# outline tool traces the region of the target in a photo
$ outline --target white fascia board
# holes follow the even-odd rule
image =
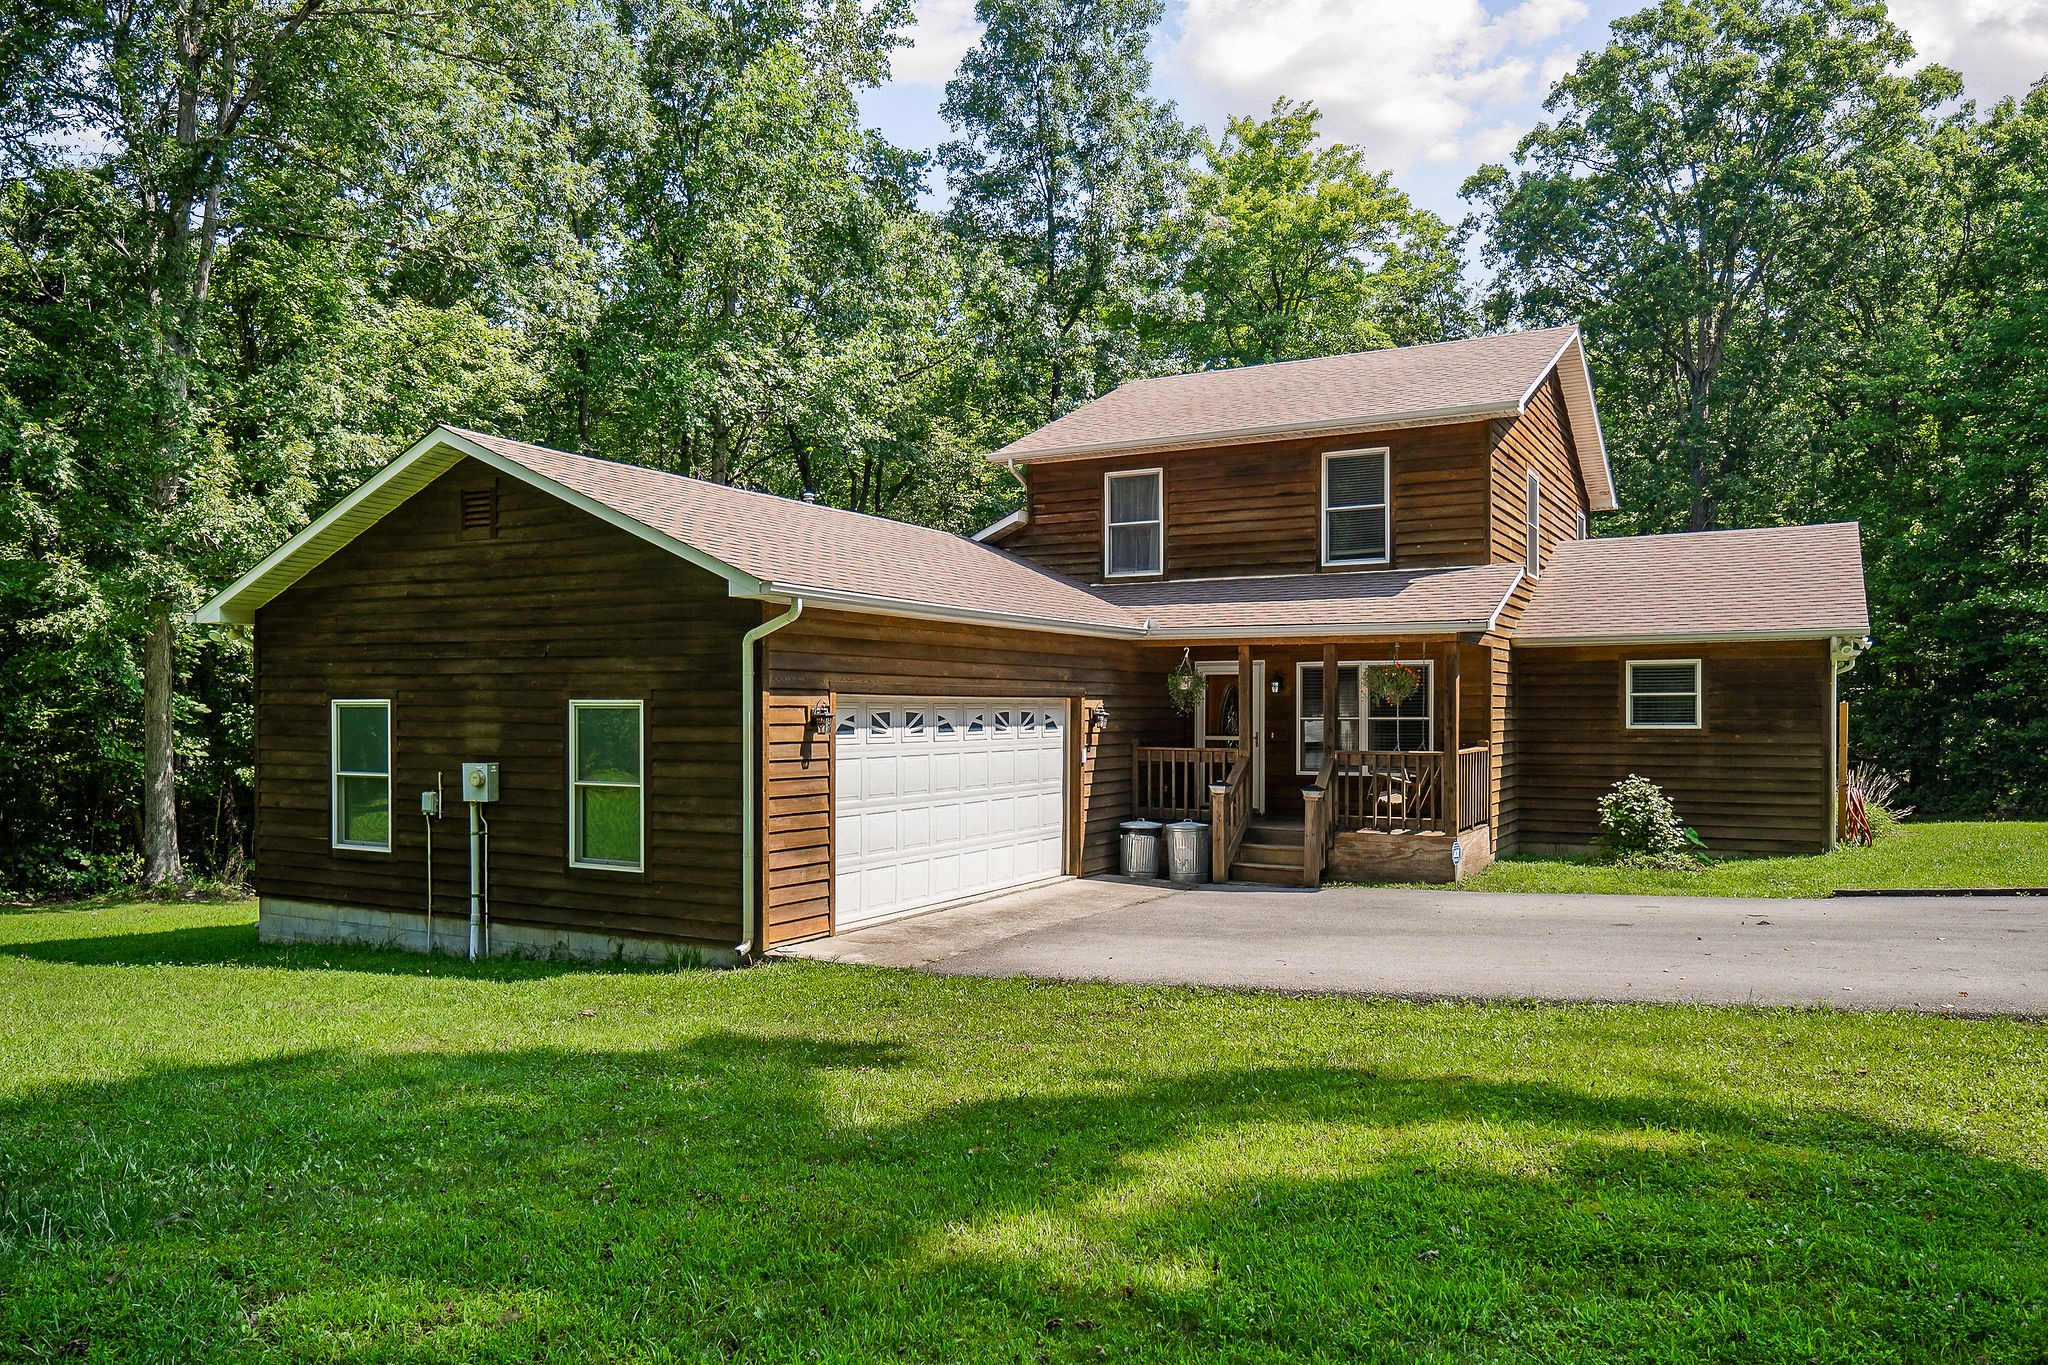
[[[1011,530],[1028,523],[1028,509],[1019,509],[992,523],[969,537],[975,542],[984,543],[1001,536]]]
[[[1522,648],[1585,647],[1615,647],[1768,642],[1825,641],[1846,634],[1866,633],[1852,628],[1833,627],[1824,629],[1810,628],[1743,632],[1643,634],[1531,638],[1515,635],[1511,636],[1515,647]]]
[[[1010,464],[1082,459],[1116,455],[1198,449],[1262,440],[1294,437],[1337,436],[1518,416],[1518,406],[1484,403],[1312,423],[1284,423],[1176,436],[1058,448],[1044,451],[1014,452],[1005,449],[990,453],[986,458]]]
[[[942,605],[827,588],[776,582],[763,584],[758,595],[777,602],[800,597],[813,604],[835,607],[849,611],[914,619],[982,624],[996,627],[1103,638],[1143,638],[1148,628],[1142,624],[1122,626],[1111,623],[1096,624],[1062,618]]]
[[[533,471],[445,427],[437,427],[191,615],[194,624],[250,625],[256,612],[464,458],[472,458],[510,477],[515,478],[725,580],[730,596],[760,596],[760,581],[658,530]]]
[[[1612,465],[1604,439],[1604,433],[1593,391],[1589,365],[1581,338],[1575,327],[1571,344],[1567,349],[1576,364],[1567,364],[1562,374],[1567,388],[1568,408],[1571,388],[1575,386],[1582,391],[1586,415],[1591,428],[1591,449],[1596,452],[1602,486],[1597,490],[1590,487],[1594,511],[1612,511],[1618,508]],[[1585,445],[1580,443],[1582,473],[1587,463],[1584,457]]]
[[[1483,619],[1393,624],[1365,622],[1285,626],[1228,626],[1173,628],[1152,627],[1145,638],[1163,643],[1195,643],[1220,640],[1294,640],[1299,639],[1407,637],[1425,635],[1451,635],[1485,631],[1487,624]]]

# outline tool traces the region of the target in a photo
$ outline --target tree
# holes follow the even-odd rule
[[[1495,319],[1582,322],[1597,357],[1603,414],[1637,526],[1711,528],[1731,512],[1743,520],[1777,520],[1810,444],[1797,377],[1829,323],[1830,280],[1868,249],[1930,169],[1928,111],[1958,91],[1955,74],[1931,65],[1913,76],[1896,74],[1913,52],[1878,0],[1663,0],[1655,7],[1616,22],[1607,48],[1584,56],[1545,101],[1552,115],[1517,146],[1518,173],[1489,165],[1466,184],[1487,225],[1486,257],[1496,271]]]
[[[1235,117],[1190,184],[1186,212],[1165,226],[1160,250],[1179,259],[1179,285],[1194,305],[1186,322],[1168,329],[1187,363],[1199,368],[1266,362],[1441,340],[1463,334],[1468,325],[1459,241],[1442,220],[1413,206],[1386,173],[1369,171],[1359,148],[1318,141],[1316,106],[1280,99],[1264,120]]]
[[[0,21],[0,168],[8,178],[10,350],[11,479],[8,523],[26,549],[12,604],[31,613],[30,633],[83,635],[86,621],[107,643],[140,641],[141,878],[151,884],[182,880],[175,773],[179,621],[206,589],[269,537],[281,508],[269,497],[276,456],[235,413],[237,395],[287,381],[266,366],[286,362],[262,330],[224,331],[219,288],[236,260],[277,244],[276,267],[301,250],[366,272],[434,260],[413,285],[452,293],[476,282],[458,238],[470,225],[461,177],[433,175],[452,147],[475,146],[480,122],[516,125],[515,71],[545,71],[554,11],[511,5],[343,7],[324,0],[35,5],[6,0]],[[349,296],[351,275],[315,273],[315,300]],[[299,469],[281,481],[290,497],[310,492]]]
[[[940,150],[952,196],[949,222],[970,251],[969,305],[987,363],[980,387],[998,432],[1044,422],[1131,376],[1156,368],[1126,320],[1147,311],[1147,295],[1168,285],[1160,263],[1144,248],[1148,228],[1172,210],[1196,141],[1167,104],[1147,97],[1151,71],[1144,49],[1161,12],[1160,0],[978,0],[976,14],[986,31],[947,87],[942,113],[957,136]]]

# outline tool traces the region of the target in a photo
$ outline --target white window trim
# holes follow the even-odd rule
[[[339,698],[330,700],[330,833],[331,847],[350,851],[390,853],[392,849],[392,756],[393,744],[391,699],[386,698]],[[344,708],[378,707],[383,710],[385,718],[386,744],[383,776],[386,793],[387,829],[385,840],[382,844],[345,840],[341,836],[341,782],[344,777],[375,777],[381,774],[357,770],[342,770],[340,762],[340,711]]]
[[[1383,565],[1391,562],[1393,544],[1391,515],[1392,491],[1391,450],[1388,446],[1327,451],[1321,456],[1320,562],[1323,567],[1367,565]],[[1376,508],[1381,512],[1384,530],[1383,540],[1386,550],[1381,556],[1335,559],[1331,557],[1328,530],[1331,512],[1338,510],[1372,510]],[[1330,462],[1336,458],[1350,458],[1377,455],[1382,461],[1383,499],[1380,503],[1350,504],[1334,509],[1330,502]]]
[[[1525,491],[1525,570],[1532,579],[1541,575],[1542,485],[1540,472],[1532,466],[1527,472]]]
[[[1624,686],[1624,723],[1627,730],[1667,731],[1672,730],[1700,731],[1704,729],[1704,673],[1702,661],[1697,658],[1652,659],[1626,660]],[[1639,723],[1634,720],[1633,701],[1636,695],[1634,677],[1638,666],[1673,666],[1689,665],[1693,671],[1694,716],[1691,723],[1673,722],[1655,722]],[[1667,696],[1680,694],[1645,694]]]
[[[1165,556],[1164,467],[1106,471],[1103,481],[1103,570],[1105,578],[1155,577],[1163,574]],[[1158,557],[1151,569],[1117,572],[1111,568],[1111,531],[1113,527],[1125,527],[1153,525],[1158,528]],[[1112,507],[1110,489],[1112,482],[1118,479],[1151,476],[1156,478],[1157,501],[1154,520],[1116,523],[1111,521]]]
[[[569,865],[577,869],[636,874],[643,874],[646,858],[646,794],[647,741],[644,701],[635,699],[576,698],[568,702],[568,796],[567,829]],[[579,781],[577,774],[579,765],[577,711],[586,708],[631,708],[636,712],[641,748],[639,780],[633,783]],[[640,857],[636,863],[584,860],[579,856],[576,800],[579,787],[630,788],[636,790]]]
[[[1575,525],[1576,539],[1584,540],[1589,538],[1590,530],[1590,524],[1589,513],[1583,508],[1579,508],[1576,513]]]
[[[1435,710],[1437,699],[1435,661],[1431,659],[1399,659],[1391,657],[1359,661],[1361,698],[1359,723],[1361,742],[1369,744],[1372,700],[1366,684],[1365,670],[1374,666],[1398,664],[1404,667],[1420,669],[1424,674],[1422,689],[1428,709],[1424,717],[1399,717],[1391,719],[1424,720],[1427,727],[1425,749],[1405,752],[1441,752],[1438,718]],[[1367,752],[1390,752],[1372,750],[1368,747]]]
[[[1296,716],[1294,744],[1298,776],[1316,776],[1319,770],[1307,767],[1304,727],[1309,717],[1302,713],[1299,699],[1304,695],[1303,678],[1311,669],[1321,674],[1323,665],[1321,660],[1301,660],[1296,663],[1295,695],[1296,701]],[[1339,674],[1345,668],[1357,666],[1357,661],[1340,659],[1338,663]],[[1326,733],[1324,746],[1326,751],[1331,747]]]

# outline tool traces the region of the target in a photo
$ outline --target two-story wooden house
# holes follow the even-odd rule
[[[1601,791],[1632,771],[1659,781],[1716,853],[1821,851],[1834,834],[1834,681],[1868,630],[1858,536],[1853,524],[1590,540],[1587,521],[1616,502],[1577,329],[1564,328],[1130,383],[994,454],[1024,485],[1025,506],[972,538],[450,429],[439,428],[202,609],[199,620],[255,627],[257,655],[257,878],[266,935],[425,942],[429,841],[441,947],[458,945],[471,872],[461,833],[421,812],[421,797],[472,761],[498,764],[497,799],[482,805],[493,947],[660,955],[680,945],[742,953],[1115,864],[1118,825],[1137,814],[1209,822],[1219,877],[1296,884],[1382,875],[1450,881],[1504,849],[1585,849]]]

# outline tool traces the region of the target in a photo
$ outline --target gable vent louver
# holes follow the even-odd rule
[[[497,486],[493,484],[486,487],[461,490],[459,497],[459,527],[462,536],[472,538],[489,538],[495,536],[497,528]]]

